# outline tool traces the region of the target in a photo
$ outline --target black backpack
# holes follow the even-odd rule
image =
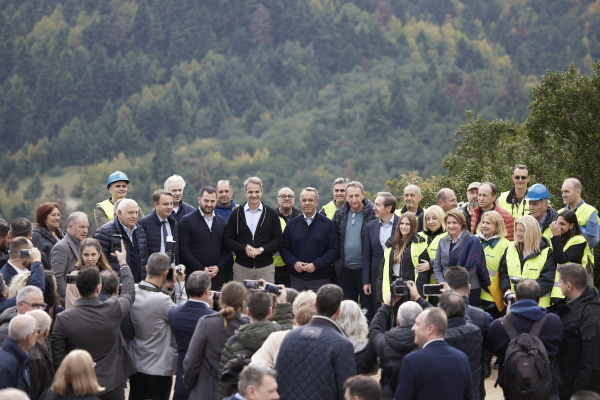
[[[510,341],[507,347],[504,359],[503,375],[505,396],[507,400],[546,400],[551,395],[552,383],[552,374],[551,365],[544,345],[538,337],[547,318],[547,314],[534,323],[529,333],[518,335],[508,316],[500,319],[502,325]]]

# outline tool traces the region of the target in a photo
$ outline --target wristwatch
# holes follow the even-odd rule
[[[264,252],[264,248],[262,247],[261,247],[258,249],[262,252]]]

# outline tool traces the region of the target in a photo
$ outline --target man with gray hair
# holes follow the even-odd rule
[[[418,315],[423,311],[420,305],[413,301],[407,301],[402,303],[398,311],[396,327],[388,331],[389,323],[389,316],[393,309],[393,306],[402,298],[398,297],[392,299],[391,293],[388,293],[385,302],[377,312],[369,327],[369,340],[375,352],[381,361],[382,367],[381,378],[382,394],[381,398],[391,400],[396,390],[404,356],[414,350],[417,346],[414,342],[415,337],[411,329]]]
[[[263,279],[268,282],[274,282],[275,276],[275,268],[273,260],[273,255],[282,249],[283,239],[280,221],[276,211],[262,202],[263,184],[259,177],[249,177],[244,183],[244,191],[249,201],[233,210],[227,221],[223,239],[223,245],[226,249],[234,252],[236,257],[233,269],[235,281],[243,282],[245,280]]]
[[[38,309],[43,309],[47,306],[44,302],[43,292],[38,287],[32,286],[26,286],[17,291],[16,301],[16,305],[8,308],[0,315],[0,343],[2,343],[9,334],[9,324],[11,320],[18,315],[24,315],[26,312]]]
[[[172,376],[176,373],[177,355],[174,338],[169,323],[169,311],[176,306],[168,290],[172,288],[176,281],[181,282],[185,281],[185,272],[183,268],[179,273],[176,269],[181,267],[171,267],[169,257],[163,253],[154,253],[149,258],[145,280],[136,285],[135,299],[130,311],[130,315],[135,333],[134,338],[131,343],[131,353],[138,371],[130,377],[130,400],[142,399],[168,400],[171,392],[172,384]],[[173,269],[173,279],[167,279],[169,269]]]
[[[283,237],[283,246],[281,250],[281,255],[285,264],[289,269],[291,287],[299,291],[308,290],[318,291],[320,287],[330,283],[331,263],[337,258],[339,251],[339,242],[333,221],[315,211],[319,200],[317,189],[310,187],[301,190],[300,197],[303,214],[290,220],[285,229]]]
[[[0,350],[0,389],[11,387],[22,390],[27,393],[30,393],[30,386],[28,374],[28,366],[29,360],[27,351],[35,345],[38,332],[38,326],[37,322],[32,316],[26,315],[18,315],[11,320],[9,327],[9,335],[4,341]]]
[[[29,361],[30,395],[32,400],[36,400],[41,397],[42,393],[51,386],[55,373],[52,361],[52,357],[48,350],[44,347],[46,339],[50,333],[52,321],[51,317],[44,311],[40,310],[35,310],[25,313],[36,319],[38,325],[39,331],[35,345],[28,351]]]
[[[351,181],[346,186],[346,202],[335,214],[333,220],[339,239],[339,257],[333,262],[339,286],[344,290],[344,300],[360,301],[361,306],[367,309],[367,318],[372,319],[374,311],[372,296],[364,292],[363,283],[363,246],[367,224],[376,219],[373,203],[365,197],[363,185],[357,181]]]
[[[145,268],[148,258],[148,247],[145,229],[138,222],[139,213],[137,204],[134,200],[128,199],[123,199],[118,207],[117,216],[111,223],[108,223],[98,229],[93,236],[100,243],[103,253],[107,256],[109,263],[113,269],[119,273],[120,265],[118,260],[113,250],[120,247],[122,242],[125,248],[127,256],[127,265],[129,265],[136,283],[141,281],[145,276]]]
[[[349,179],[340,177],[334,180],[333,185],[333,200],[328,203],[321,208],[320,214],[321,214],[332,220],[334,215],[336,211],[342,207],[346,200],[346,184],[351,181]]]
[[[252,364],[245,367],[239,375],[238,386],[238,393],[223,399],[226,400],[277,400],[280,398],[277,391],[278,385],[276,380],[277,376],[276,371],[262,364]]]
[[[87,214],[77,211],[70,214],[67,221],[67,233],[52,249],[50,255],[51,267],[56,279],[57,290],[64,304],[66,293],[66,286],[65,277],[73,271],[74,267],[78,260],[79,256],[79,244],[87,237],[89,225]]]
[[[171,216],[179,223],[182,217],[194,211],[195,211],[195,207],[183,202],[183,194],[186,184],[184,179],[178,174],[174,174],[168,178],[164,183],[164,189],[172,194],[173,202],[173,207]]]

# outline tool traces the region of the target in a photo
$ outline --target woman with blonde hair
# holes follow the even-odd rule
[[[420,262],[416,269],[420,272],[427,272],[431,273],[434,261],[436,257],[439,242],[446,232],[445,213],[441,207],[437,205],[432,205],[424,211],[423,215],[424,217],[423,232],[418,233],[426,240],[429,257],[429,262]],[[431,275],[429,284],[436,284],[435,276]],[[433,301],[438,299],[429,299]]]
[[[270,334],[261,347],[252,357],[252,363],[261,363],[274,369],[281,344],[287,334],[291,330],[284,330],[282,331],[274,332]],[[310,290],[299,293],[292,304],[294,328],[300,327],[309,323],[316,312],[315,306],[316,300],[316,293]]]
[[[215,400],[218,396],[218,379],[217,372],[220,366],[221,356],[226,342],[241,325],[250,323],[248,316],[242,313],[244,303],[247,296],[247,290],[242,282],[231,281],[224,286],[220,295],[219,304],[221,308],[220,312],[203,317],[198,321],[183,363],[184,373],[183,380],[184,384],[190,391],[190,398],[197,400]]]
[[[377,356],[368,339],[368,325],[366,317],[362,312],[357,303],[351,300],[343,300],[340,306],[340,313],[336,320],[351,342],[353,344],[356,364],[357,374],[375,374],[377,371]]]
[[[478,235],[486,256],[486,265],[492,286],[497,285],[499,290],[499,276],[497,273],[499,266],[500,260],[511,243],[506,237],[507,233],[506,227],[502,217],[497,211],[488,211],[483,216],[477,230]],[[496,302],[490,293],[483,291],[481,293],[480,307],[490,314],[495,319],[499,318],[504,307],[500,299]]]
[[[75,278],[82,268],[87,265],[95,265],[100,271],[107,270],[113,270],[103,252],[100,244],[96,239],[90,238],[86,238],[80,243],[78,260],[74,267],[74,270],[66,276],[67,288],[65,298],[65,308],[69,309],[80,296],[80,295],[75,283]]]
[[[55,375],[52,386],[45,392],[41,395],[40,400],[98,400],[96,394],[106,389],[99,385],[94,368],[95,364],[92,359],[91,355],[85,350],[73,350],[63,360]]]
[[[514,292],[515,288],[510,278],[525,279],[535,279],[540,287],[541,298],[538,304],[542,307],[549,307],[551,291],[553,287],[556,270],[556,263],[553,252],[547,239],[541,235],[539,223],[534,217],[528,215],[515,220],[515,236],[514,241],[506,250],[500,261],[498,271],[502,293]]]

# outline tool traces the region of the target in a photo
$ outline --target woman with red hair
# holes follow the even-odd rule
[[[63,238],[64,234],[59,228],[60,222],[60,213],[59,204],[49,202],[41,205],[37,211],[36,222],[33,227],[32,241],[33,245],[39,249],[42,254],[46,254],[49,261],[51,251],[54,246],[59,240]]]

